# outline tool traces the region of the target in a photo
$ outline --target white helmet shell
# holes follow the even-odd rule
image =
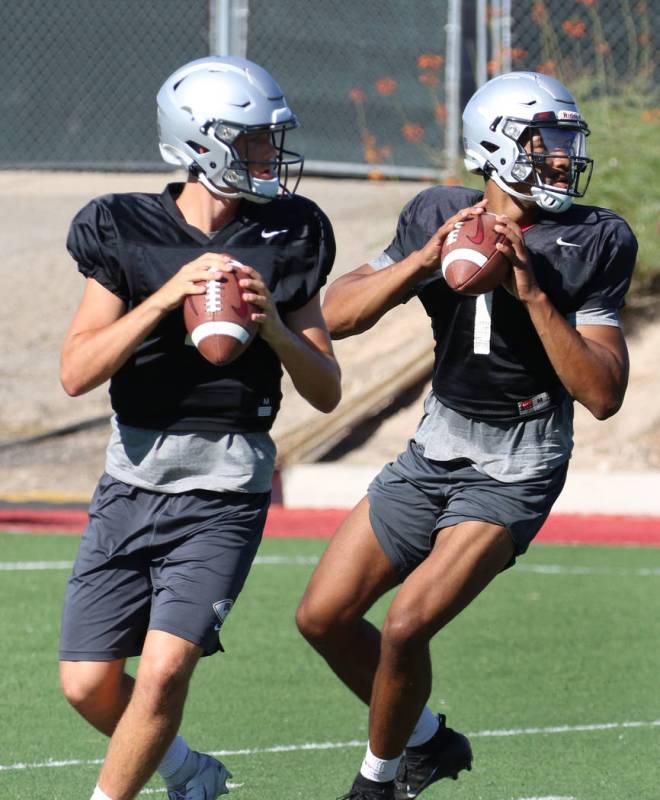
[[[159,142],[161,155],[166,162],[180,165],[197,175],[202,183],[214,194],[225,197],[241,196],[257,202],[266,202],[274,198],[280,189],[286,191],[286,179],[289,167],[295,166],[301,171],[303,159],[299,154],[289,153],[283,149],[284,132],[298,126],[297,118],[288,105],[279,86],[265,69],[243,58],[210,56],[193,61],[176,70],[163,84],[157,95]],[[266,131],[272,135],[277,155],[273,164],[275,177],[271,179],[260,179],[250,175],[250,162],[241,158],[233,144],[241,134]]]
[[[545,210],[558,213],[570,207],[573,197],[582,197],[587,189],[593,164],[586,156],[586,137],[589,132],[572,95],[559,81],[547,75],[530,72],[515,72],[497,76],[478,89],[463,111],[463,139],[466,169],[475,172],[481,172],[491,178],[506,192],[528,203],[535,203]],[[554,142],[569,161],[567,188],[561,188],[542,181],[539,169],[545,159],[552,157],[551,153],[529,155],[521,144],[532,131],[540,131],[543,139]],[[513,187],[522,183],[530,187],[526,194]]]

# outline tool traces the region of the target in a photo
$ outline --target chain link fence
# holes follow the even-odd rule
[[[277,78],[302,123],[289,144],[305,153],[309,171],[333,174],[429,176],[445,172],[458,152],[460,109],[475,87],[488,77],[511,68],[539,70],[562,78],[579,97],[631,90],[647,93],[657,77],[653,54],[660,6],[650,0],[366,0],[349,3],[344,0],[91,0],[8,0],[0,5],[3,46],[0,50],[2,135],[0,139],[0,168],[123,169],[163,169],[156,141],[155,95],[164,78],[184,62],[211,53],[231,52],[261,63]]]
[[[308,167],[323,167],[313,162],[334,162],[348,172],[367,173],[397,168],[401,172],[412,174],[443,166],[444,136],[447,114],[445,79],[449,3],[436,0],[365,0],[349,3],[339,0],[327,0],[323,4],[306,0],[287,0],[286,4],[261,0],[251,0],[246,55],[263,64],[279,79],[289,102],[301,119],[301,127],[291,138],[308,159]]]
[[[501,47],[488,64],[491,75],[507,69],[528,69],[554,75],[574,89],[584,100],[600,95],[609,95],[635,91],[651,94],[658,79],[655,45],[660,5],[652,0],[517,0],[511,3],[510,48]],[[500,5],[495,3],[490,23],[497,26],[497,15],[503,11]]]
[[[3,45],[0,49],[0,109],[2,133],[0,140],[0,168],[140,169],[152,167],[158,162],[155,116],[155,95],[164,77],[180,64],[209,51],[208,0],[84,0],[6,0],[0,4],[0,27]]]

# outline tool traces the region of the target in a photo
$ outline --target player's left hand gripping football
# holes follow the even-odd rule
[[[260,325],[259,334],[266,342],[272,342],[282,335],[285,326],[278,312],[276,305],[268,288],[259,272],[250,266],[241,265],[239,285],[244,289],[243,300],[259,309],[251,314],[252,320]]]
[[[539,287],[533,272],[520,226],[511,220],[505,215],[497,215],[497,222],[494,229],[506,237],[504,241],[496,245],[497,249],[501,251],[511,263],[512,267],[511,275],[506,279],[504,286],[511,294],[525,304],[533,299],[539,291]]]

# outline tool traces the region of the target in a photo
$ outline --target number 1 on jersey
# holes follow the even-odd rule
[[[473,347],[473,353],[480,355],[488,355],[490,351],[491,323],[491,319],[493,296],[493,291],[480,295],[476,298],[475,309],[475,317]]]

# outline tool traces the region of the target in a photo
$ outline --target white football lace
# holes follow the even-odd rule
[[[223,293],[220,281],[210,280],[207,283],[207,288],[205,296],[205,308],[207,313],[212,314],[222,311],[223,303]]]

